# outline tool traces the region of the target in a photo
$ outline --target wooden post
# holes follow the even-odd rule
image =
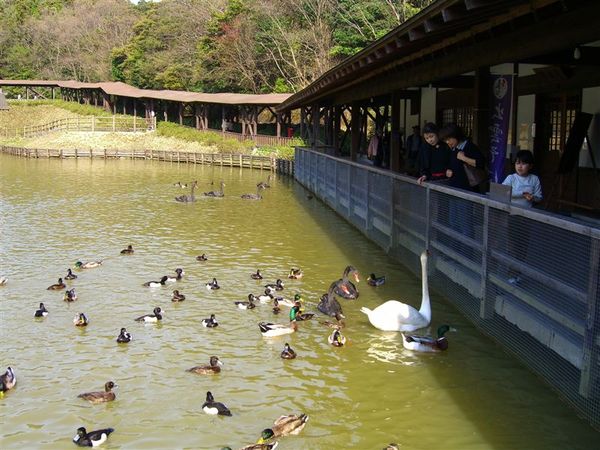
[[[400,96],[397,91],[392,93],[391,100],[391,128],[389,145],[390,147],[390,170],[397,172],[400,170],[400,153],[402,145],[401,146],[400,123]]]
[[[334,106],[332,111],[333,115],[332,122],[332,141],[331,143],[333,147],[335,156],[339,156],[341,153],[339,138],[341,119],[342,106],[337,105]]]
[[[179,103],[179,124],[182,125],[183,125],[183,121],[184,105],[183,103]]]
[[[200,128],[201,130],[200,123],[199,108],[198,104],[194,104],[194,108],[195,124],[195,128],[199,130]]]
[[[318,104],[313,104],[312,111],[312,131],[313,137],[312,146],[313,150],[317,150],[319,132],[320,118],[320,108]]]
[[[360,120],[361,116],[360,111],[360,107],[359,103],[355,101],[356,102],[352,102],[351,111],[351,120],[350,124],[351,128],[351,160],[356,162],[357,157],[360,147],[361,127]]]

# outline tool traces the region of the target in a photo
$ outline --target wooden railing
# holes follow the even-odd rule
[[[287,145],[292,146],[293,144],[294,138],[271,136],[273,135],[243,135],[239,133],[227,131],[211,130],[209,128],[208,132],[221,132],[224,137],[229,138],[235,139],[242,142],[245,141],[252,141],[259,145]]]

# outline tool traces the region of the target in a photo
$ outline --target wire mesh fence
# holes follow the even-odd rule
[[[600,229],[540,211],[515,207],[477,195],[434,184],[418,185],[414,179],[383,171],[302,148],[296,148],[295,178],[417,275],[420,269],[418,256],[424,248],[432,249],[430,284],[438,290],[482,331],[497,341],[539,375],[595,427],[600,425]]]

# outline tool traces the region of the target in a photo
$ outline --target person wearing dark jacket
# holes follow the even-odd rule
[[[419,176],[418,181],[420,185],[425,181],[432,181],[443,180],[447,178],[447,172],[450,168],[450,163],[451,153],[449,147],[443,142],[439,141],[439,130],[436,124],[432,123],[427,123],[423,128],[423,137],[424,141],[421,145],[418,162]]]

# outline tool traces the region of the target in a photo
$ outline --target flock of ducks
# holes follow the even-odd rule
[[[254,200],[261,200],[262,198],[261,191],[270,187],[271,175],[268,175],[267,182],[262,181],[256,184],[256,193],[249,193],[241,195],[241,199]],[[180,195],[175,197],[175,201],[183,203],[190,203],[196,201],[195,190],[199,184],[197,180],[190,183],[190,194],[186,195]],[[210,197],[221,198],[225,196],[224,192],[225,182],[221,180],[219,184],[221,188],[218,190],[208,191],[201,194],[205,197]],[[179,181],[173,184],[175,187],[188,188],[188,183],[182,183]]]

